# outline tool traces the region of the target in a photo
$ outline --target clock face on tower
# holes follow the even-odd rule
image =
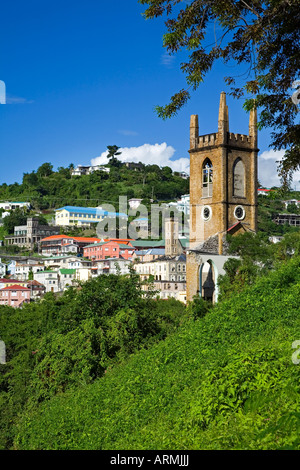
[[[240,220],[244,219],[245,215],[245,211],[243,207],[241,206],[237,206],[234,211],[234,215],[236,219]]]

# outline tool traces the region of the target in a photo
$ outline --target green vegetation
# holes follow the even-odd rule
[[[175,301],[159,301],[143,297],[138,277],[133,273],[129,276],[103,276],[84,284],[78,289],[70,289],[59,299],[48,293],[43,301],[28,305],[19,311],[8,307],[0,307],[0,325],[1,337],[7,345],[7,365],[1,365],[0,390],[1,448],[6,449],[262,449],[299,448],[300,405],[298,351],[291,346],[299,338],[300,238],[299,233],[287,235],[280,244],[263,246],[252,263],[257,268],[253,271],[249,259],[262,239],[248,234],[233,239],[231,249],[242,254],[240,265],[249,278],[240,275],[240,270],[228,269],[223,299],[213,307],[199,298],[187,306]]]
[[[286,233],[296,232],[300,229],[286,224],[282,225],[278,225],[272,220],[277,214],[290,213],[299,213],[298,209],[295,211],[295,204],[288,205],[287,210],[282,201],[286,200],[295,199],[300,200],[300,193],[295,191],[293,192],[284,192],[279,190],[268,196],[258,196],[258,231],[263,233],[269,236],[276,235],[282,236]]]
[[[80,388],[103,376],[106,370],[118,363],[122,363],[132,354],[142,348],[148,348],[174,331],[182,321],[184,316],[184,305],[177,301],[157,301],[150,298],[155,293],[150,290],[146,298],[142,294],[141,285],[138,276],[132,272],[130,276],[109,275],[99,277],[82,285],[77,289],[71,288],[58,298],[51,293],[46,294],[43,300],[26,305],[21,310],[0,305],[0,338],[5,342],[7,350],[7,365],[0,365],[0,417],[1,425],[0,448],[10,448],[13,442],[14,426],[25,409],[31,409],[54,396]]]
[[[110,168],[110,174],[103,171],[96,171],[89,175],[77,176],[71,176],[72,164],[67,168],[61,167],[54,171],[51,163],[45,163],[36,170],[29,173],[25,173],[21,184],[17,183],[9,185],[4,183],[0,187],[0,200],[21,200],[30,202],[35,210],[43,210],[57,208],[67,205],[94,207],[106,203],[118,206],[120,194],[129,198],[135,197],[140,198],[149,203],[151,198],[155,201],[169,201],[181,196],[189,191],[189,181],[173,173],[169,167],[160,167],[156,165],[145,165],[141,163],[134,169],[130,169],[120,162],[115,155],[119,155],[117,146],[109,146],[111,154],[109,162],[106,166]]]

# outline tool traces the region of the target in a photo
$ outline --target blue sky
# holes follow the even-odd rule
[[[54,167],[83,164],[104,160],[103,156],[108,145],[117,145],[124,149],[123,156],[133,161],[138,159],[147,163],[170,164],[175,169],[184,169],[188,161],[189,131],[190,114],[199,114],[200,134],[215,132],[217,128],[218,111],[220,91],[228,91],[222,77],[233,73],[233,69],[218,64],[176,117],[164,122],[155,115],[154,106],[166,104],[172,94],[185,86],[185,78],[180,69],[180,63],[184,56],[170,58],[162,46],[162,37],[165,30],[162,19],[147,21],[142,17],[144,7],[135,0],[86,0],[82,2],[75,0],[27,0],[17,0],[1,4],[2,23],[0,31],[1,51],[0,79],[6,83],[7,105],[0,105],[0,154],[1,158],[0,183],[22,182],[23,173],[35,170],[44,162],[51,162]],[[276,156],[269,149],[269,131],[259,133],[260,159],[260,177],[265,185],[276,182]],[[243,101],[228,97],[230,132],[248,133],[248,115],[242,110]],[[238,74],[247,68],[234,71]]]

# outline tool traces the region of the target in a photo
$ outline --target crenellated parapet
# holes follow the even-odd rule
[[[199,135],[198,115],[192,115],[190,123],[190,150],[194,150],[223,145],[227,145],[244,149],[256,149],[257,145],[257,114],[255,109],[250,111],[249,124],[249,135],[229,132],[229,126],[228,107],[226,103],[226,94],[222,91],[220,98],[218,125],[218,132],[203,135]]]

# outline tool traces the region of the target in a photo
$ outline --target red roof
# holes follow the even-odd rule
[[[0,283],[18,283],[23,284],[27,281],[22,281],[14,279],[9,279],[1,278],[0,281]]]
[[[68,238],[70,239],[75,238],[70,236],[64,235],[53,235],[48,237],[47,237],[41,240],[42,241],[52,240],[59,239]]]
[[[128,244],[132,241],[134,241],[134,239],[124,239],[114,238],[111,238],[103,240],[106,242],[112,242],[112,241],[117,243],[124,244]]]
[[[92,243],[94,242],[96,243],[101,242],[101,239],[92,237],[72,237],[75,241],[82,242]]]
[[[44,287],[43,284],[42,284],[39,282],[35,280],[31,280],[26,282],[27,286],[31,285],[34,286],[40,286]]]
[[[229,227],[227,231],[229,232],[230,231],[235,227],[241,223],[239,221],[233,225],[230,227]]]
[[[79,237],[63,235],[53,235],[42,239],[41,242],[46,241],[54,240],[58,240],[65,239],[74,240],[78,242],[91,243],[95,242],[99,242],[102,241],[98,238],[92,237]]]

